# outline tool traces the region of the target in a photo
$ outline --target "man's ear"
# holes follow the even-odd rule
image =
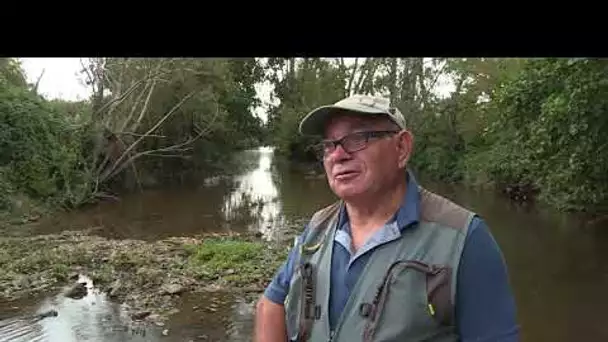
[[[411,156],[413,149],[414,138],[410,131],[406,130],[402,130],[398,135],[398,143],[399,163],[399,167],[405,168]]]

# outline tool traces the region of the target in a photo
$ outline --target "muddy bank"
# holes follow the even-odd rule
[[[94,235],[94,230],[30,237],[8,237],[0,238],[0,300],[5,304],[39,294],[59,292],[66,296],[77,299],[86,293],[86,288],[76,280],[84,274],[91,279],[95,287],[105,293],[114,301],[124,303],[132,319],[162,322],[177,311],[176,307],[181,295],[221,291],[234,291],[253,294],[261,293],[288,252],[288,246],[273,245],[249,234],[212,235],[183,238],[173,238],[152,242],[131,239],[114,240]]]

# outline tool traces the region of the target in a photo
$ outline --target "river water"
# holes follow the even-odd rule
[[[417,175],[418,179],[424,186],[476,211],[485,218],[502,249],[507,263],[518,308],[518,318],[522,328],[522,341],[608,341],[607,307],[608,303],[608,265],[608,228],[572,214],[561,214],[549,209],[536,206],[514,204],[503,197],[487,190],[477,191],[460,186],[428,181]],[[136,238],[150,240],[210,232],[243,231],[259,231],[269,240],[290,239],[288,231],[301,228],[314,210],[335,200],[323,177],[299,169],[274,157],[272,148],[264,147],[236,155],[239,164],[230,174],[207,177],[192,185],[160,190],[150,190],[124,197],[118,202],[110,202],[58,217],[41,228],[40,233],[97,226],[103,227],[102,233],[113,238]],[[93,290],[85,298],[78,300],[57,296],[27,299],[16,304],[12,311],[5,308],[0,321],[0,341],[249,341],[252,329],[253,300],[233,293],[220,293],[204,297],[185,294],[179,310],[165,326],[146,329],[131,325],[121,314],[121,307]],[[33,323],[20,323],[18,317],[54,309],[60,312],[58,316],[45,318]]]

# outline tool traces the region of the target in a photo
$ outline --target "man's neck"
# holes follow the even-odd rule
[[[405,182],[401,182],[388,191],[384,192],[378,196],[368,199],[364,202],[352,201],[347,201],[345,205],[348,213],[351,230],[357,230],[361,232],[371,232],[383,226],[395,213],[401,205],[407,187]]]

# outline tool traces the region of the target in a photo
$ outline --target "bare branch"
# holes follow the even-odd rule
[[[131,130],[135,131],[140,124],[149,105],[150,100],[153,92],[156,85],[156,80],[153,80],[149,91],[143,106],[140,112],[140,114],[137,120],[133,126],[132,125]],[[123,128],[127,126],[123,125]]]
[[[85,65],[82,58],[80,58],[79,61],[81,65],[82,69],[81,71],[85,73],[87,77],[86,84],[91,86],[93,88],[92,90],[94,94],[96,92],[95,87],[94,79],[92,75],[89,71],[88,67],[86,66]]]
[[[428,89],[434,89],[436,83],[440,75],[441,76],[449,63],[445,62],[444,63],[441,68],[436,74],[435,77],[429,85]]]
[[[148,135],[131,132],[117,132],[114,134],[119,135],[123,135],[140,136],[149,137],[162,138],[166,138],[166,136],[162,135],[148,134]]]
[[[114,163],[112,167],[106,172],[106,175],[101,177],[102,182],[108,179],[110,174],[114,174],[113,170],[114,171],[118,166],[125,158],[144,138],[150,134],[155,130],[175,112],[179,109],[183,103],[195,94],[195,91],[192,91],[181,100],[166,114],[151,128],[142,136],[140,137],[128,147]],[[132,160],[133,158],[128,159]]]
[[[128,124],[132,119],[139,105],[142,101],[143,96],[146,94],[151,86],[151,83],[147,82],[145,86],[136,98],[127,117],[123,123],[120,128],[120,130],[125,130]]]
[[[142,83],[147,82],[151,79],[154,79],[156,82],[156,77],[161,75],[164,73],[159,71],[160,67],[156,71],[152,72],[146,77],[139,80],[132,85],[122,94],[118,96],[111,100],[101,108],[98,110],[100,111],[108,107],[108,106],[112,106],[109,112],[110,114],[118,106],[139,87]],[[128,118],[123,124],[120,130],[124,130],[131,118],[130,114]],[[144,88],[144,93],[146,88]],[[140,96],[138,99],[142,98]],[[131,110],[134,111],[134,108]]]
[[[95,191],[94,194],[94,196],[98,198],[102,198],[111,199],[116,201],[120,201],[120,198],[110,194],[104,193],[106,192]]]
[[[389,87],[388,85],[390,96],[390,101],[393,106],[397,103],[397,59],[393,57],[390,61],[389,82]]]
[[[353,83],[355,76],[356,71],[357,73],[358,59],[359,58],[355,58],[353,69],[348,83],[348,95],[351,95],[353,90]]]
[[[147,156],[155,157],[168,158],[175,158],[188,159],[192,159],[192,156],[187,155],[175,154],[162,154],[150,153],[146,153]]]
[[[157,83],[157,79],[158,78],[154,77],[151,84],[145,101],[139,116],[135,124],[131,128],[132,131],[136,131],[139,126],[148,107],[150,102],[151,96]],[[161,60],[161,62],[159,62],[154,70],[149,73],[152,75],[161,75],[161,68],[163,64]],[[123,124],[121,130],[124,130],[130,122],[133,116],[136,106],[135,104],[127,120]],[[136,104],[141,100],[141,96],[143,96],[143,91],[138,98],[138,102]]]
[[[102,173],[102,169],[103,171],[108,163],[109,163],[111,156],[109,153],[105,153],[104,156],[104,158],[97,168],[95,174],[98,175]],[[97,162],[97,158],[95,158],[94,163],[96,163]],[[96,156],[99,154],[97,153],[94,155]]]
[[[138,171],[136,166],[135,163],[130,163],[130,165],[132,169],[134,177],[140,191],[140,192],[143,190],[142,185],[140,180]],[[119,141],[120,141],[123,146],[126,145],[124,141],[118,136],[115,135],[118,140]]]
[[[373,87],[373,78],[379,64],[378,59],[374,58],[369,58],[364,65],[362,72],[358,81],[356,92],[363,92],[367,94],[370,93]]]
[[[167,147],[151,150],[149,150],[137,153],[132,156],[125,162],[120,166],[103,178],[104,181],[110,179],[121,172],[127,165],[133,162],[137,159],[143,156],[148,155],[155,155],[159,152],[184,152],[193,148],[189,147],[183,147],[191,144],[198,139],[211,131],[212,124],[218,116],[219,112],[219,103],[216,102],[216,111],[211,121],[207,126],[207,130],[202,130],[194,137],[189,139],[185,142]],[[123,157],[129,152],[127,151],[120,156]],[[131,146],[133,146],[140,140],[138,140]]]
[[[352,90],[356,93],[360,92],[363,82],[370,67],[372,62],[373,58],[367,58],[362,65],[360,70],[359,77],[355,85],[355,89]]]
[[[96,113],[96,114],[109,107],[111,107],[108,112],[108,114],[110,114],[114,111],[116,107],[122,103],[130,94],[134,92],[137,87],[147,79],[142,79],[137,82],[130,87],[127,91],[119,96],[114,97],[113,99],[109,101],[100,108]]]
[[[41,80],[44,74],[46,69],[43,69],[36,82],[33,89],[34,93],[38,94],[38,88]]]

